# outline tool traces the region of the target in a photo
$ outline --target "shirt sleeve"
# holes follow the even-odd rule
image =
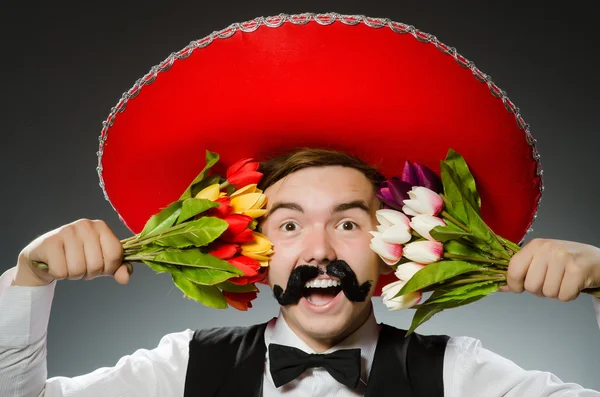
[[[0,396],[39,397],[88,397],[96,396],[133,397],[137,396],[150,397],[183,395],[189,350],[189,342],[193,336],[193,331],[188,329],[182,332],[165,335],[160,341],[157,347],[151,350],[139,349],[132,354],[119,359],[115,366],[99,368],[91,373],[71,378],[65,377],[54,377],[47,380],[46,351],[46,335],[56,281],[46,286],[34,287],[11,286],[16,268],[11,268],[0,277],[0,359]]]
[[[475,396],[482,397],[556,397],[560,396],[581,397],[600,396],[600,392],[584,388],[576,383],[565,383],[551,373],[547,372],[525,370],[509,360],[482,347],[481,342],[476,339],[468,337],[454,337],[449,340],[446,350],[443,373],[445,396],[450,397]]]

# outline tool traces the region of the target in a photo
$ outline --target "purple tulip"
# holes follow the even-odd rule
[[[385,207],[401,211],[404,205],[404,201],[409,199],[408,192],[415,186],[423,186],[437,193],[442,193],[442,184],[440,178],[430,169],[418,163],[412,163],[406,160],[401,177],[393,177],[383,182],[377,194],[378,199],[384,203]]]

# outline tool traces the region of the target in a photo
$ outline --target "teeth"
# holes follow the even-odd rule
[[[341,285],[340,281],[336,280],[328,279],[316,279],[309,281],[305,284],[305,288],[324,288],[333,287]]]

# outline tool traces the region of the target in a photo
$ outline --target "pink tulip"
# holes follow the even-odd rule
[[[410,199],[408,200],[404,200],[404,206],[402,209],[404,213],[411,216],[415,216],[420,214],[433,215],[437,215],[443,210],[443,200],[436,192],[424,187],[419,186],[414,188],[408,192]]]
[[[439,261],[443,255],[443,245],[441,242],[433,241],[415,241],[404,246],[403,253],[404,256],[412,261],[423,264],[427,264]]]
[[[406,282],[412,278],[414,274],[426,266],[420,263],[412,262],[407,262],[398,266],[396,270],[395,274],[398,279]]]
[[[409,308],[420,302],[422,295],[422,291],[415,291],[395,297],[396,295],[406,283],[406,281],[398,280],[387,285],[382,288],[382,301],[390,311],[394,311]]]
[[[445,221],[440,218],[430,215],[419,214],[413,217],[410,223],[411,227],[420,235],[428,240],[433,241],[437,241],[430,235],[430,231],[437,226],[446,226]]]
[[[395,265],[402,257],[403,251],[402,245],[398,244],[393,244],[384,242],[382,238],[382,232],[369,232],[373,237],[371,240],[370,247],[374,252],[378,254],[383,261],[387,264],[391,266]]]

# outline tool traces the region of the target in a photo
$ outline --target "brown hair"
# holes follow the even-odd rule
[[[385,178],[376,168],[367,164],[356,157],[340,152],[326,149],[312,148],[302,148],[293,152],[275,157],[260,164],[260,170],[264,175],[258,187],[263,190],[267,188],[283,178],[295,172],[305,168],[313,167],[336,166],[341,166],[353,168],[363,173],[368,180],[372,182],[375,192]]]

